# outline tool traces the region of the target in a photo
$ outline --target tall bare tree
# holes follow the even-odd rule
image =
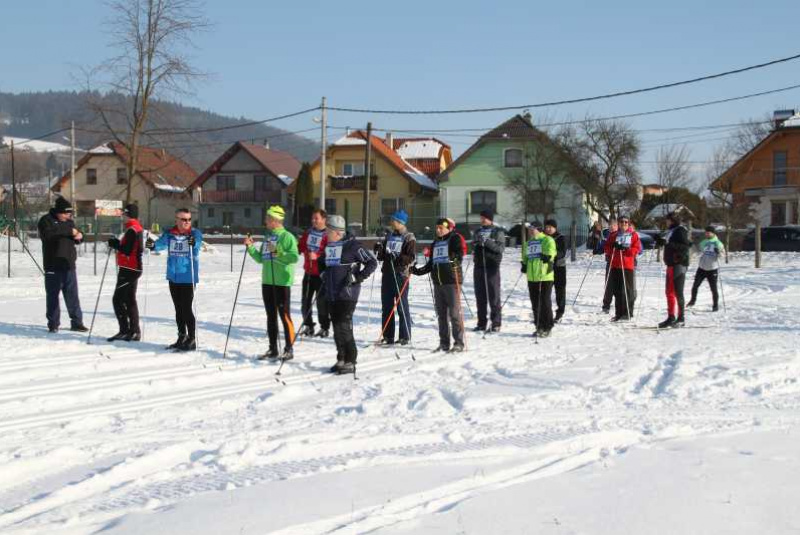
[[[711,213],[722,221],[725,227],[725,245],[726,253],[725,262],[728,263],[728,253],[732,236],[734,229],[743,226],[753,220],[750,210],[747,206],[743,207],[737,202],[734,195],[738,183],[745,178],[748,173],[749,169],[732,166],[736,159],[734,148],[729,145],[725,145],[716,149],[712,156],[706,171],[706,180],[710,196],[709,203],[709,209]]]
[[[584,193],[587,205],[604,218],[616,218],[619,214],[620,208],[632,203],[638,198],[638,189],[640,185],[639,157],[641,149],[640,141],[629,125],[621,121],[594,119],[589,117],[565,133],[563,147],[568,151],[576,167],[575,179]]]
[[[729,141],[726,142],[726,150],[733,158],[738,158],[744,155],[770,134],[773,127],[772,119],[769,115],[759,118],[752,118],[745,121],[741,122],[738,128],[732,135]]]
[[[691,152],[686,145],[673,145],[671,146],[664,146],[659,149],[657,156],[656,172],[658,184],[668,190],[671,188],[685,188],[690,189],[691,179],[691,163],[690,165]]]
[[[90,85],[98,75],[107,89],[122,96],[110,99],[96,93],[88,105],[99,115],[103,125],[114,140],[122,145],[128,153],[126,199],[130,203],[133,181],[136,176],[140,145],[147,134],[146,129],[158,112],[154,107],[156,100],[190,92],[193,82],[204,75],[191,64],[189,53],[194,46],[193,39],[197,33],[208,28],[209,24],[203,15],[200,2],[196,0],[112,0],[107,3],[111,13],[110,24],[113,37],[111,46],[117,53],[91,73]]]

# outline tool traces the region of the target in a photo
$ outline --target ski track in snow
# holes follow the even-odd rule
[[[221,356],[237,273],[229,271],[228,254],[212,251],[202,255],[198,311],[200,351],[188,355],[163,350],[175,337],[171,306],[163,277],[164,257],[151,257],[149,278],[138,286],[146,339],[142,344],[107,344],[104,337],[116,331],[107,283],[98,313],[92,345],[75,333],[47,334],[43,326],[44,289],[23,255],[14,252],[14,283],[0,288],[4,306],[0,316],[0,531],[92,533],[138,511],[152,514],[203,493],[221,493],[264,483],[374,467],[480,463],[483,476],[457,480],[385,502],[318,519],[311,512],[302,523],[271,527],[281,533],[362,533],[403,524],[449,510],[474,497],[541,477],[552,477],[647,444],[677,438],[795,426],[800,416],[800,371],[798,315],[800,308],[799,254],[767,254],[762,270],[752,269],[752,255],[735,254],[721,276],[727,313],[710,314],[710,295],[705,285],[684,329],[656,331],[635,328],[654,325],[664,317],[662,268],[646,255],[636,280],[639,294],[634,325],[615,326],[598,310],[604,282],[602,262],[594,261],[576,305],[571,306],[588,261],[585,255],[569,267],[566,316],[550,338],[534,344],[527,291],[521,283],[504,310],[503,332],[485,337],[469,331],[466,354],[430,354],[438,343],[428,281],[415,277],[410,285],[415,345],[398,348],[363,347],[378,336],[379,306],[369,307],[370,281],[364,283],[354,331],[360,344],[358,379],[324,374],[333,359],[333,340],[301,339],[279,378],[276,365],[254,360],[265,348],[258,266],[247,263],[227,360]],[[82,304],[93,305],[100,280],[91,276],[91,255],[78,259]],[[510,249],[503,273],[503,298],[517,280],[516,257]],[[299,275],[293,292],[292,315],[299,326]],[[470,271],[464,289],[475,311]],[[466,314],[467,331],[476,322]],[[379,280],[373,298],[379,304]],[[691,289],[692,269],[685,288]]]

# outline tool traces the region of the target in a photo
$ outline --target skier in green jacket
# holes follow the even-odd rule
[[[548,337],[554,324],[551,296],[554,279],[554,268],[553,263],[557,253],[556,241],[542,231],[542,224],[538,221],[528,224],[528,236],[522,247],[522,273],[527,273],[528,286],[536,328],[535,337]]]
[[[283,225],[285,214],[283,207],[275,205],[268,209],[265,216],[266,234],[260,248],[255,247],[253,239],[248,236],[244,241],[249,255],[262,266],[262,296],[268,319],[269,350],[258,359],[278,359],[289,360],[293,358],[293,345],[295,337],[295,331],[290,312],[290,293],[294,278],[294,268],[299,258],[297,239]],[[284,328],[285,346],[283,353],[279,354],[277,343],[279,333],[277,319],[279,315]]]
[[[712,226],[705,227],[705,239],[699,244],[700,254],[699,264],[691,291],[691,301],[687,303],[687,307],[692,307],[696,302],[698,290],[704,280],[708,280],[712,295],[713,301],[712,311],[719,311],[718,300],[718,290],[717,286],[719,275],[719,257],[724,253],[725,249],[722,243],[718,238],[716,234],[716,229]]]

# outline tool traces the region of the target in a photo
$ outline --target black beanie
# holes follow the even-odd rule
[[[138,218],[139,213],[138,208],[138,206],[134,204],[127,204],[123,210],[123,214],[129,217],[134,219]]]
[[[552,227],[557,229],[558,227],[557,221],[554,219],[546,219],[544,222],[544,226],[552,226]]]
[[[716,229],[714,226],[710,225],[704,228],[706,232],[710,232],[716,234]]]
[[[541,222],[537,220],[532,221],[534,222],[529,223],[529,227],[532,228],[536,228],[536,229],[541,231],[543,226]]]
[[[483,217],[491,221],[495,220],[494,219],[494,214],[492,210],[490,209],[484,209],[478,214]]]
[[[73,209],[71,204],[66,198],[62,197],[58,197],[55,202],[54,207],[54,211],[57,213],[72,213]]]

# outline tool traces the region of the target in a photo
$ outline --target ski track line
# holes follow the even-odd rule
[[[159,353],[143,351],[136,349],[127,349],[122,351],[112,351],[104,352],[100,350],[90,353],[58,357],[50,357],[34,359],[17,360],[12,362],[8,362],[0,363],[0,371],[4,372],[15,371],[31,368],[35,368],[50,367],[55,365],[77,363],[84,361],[88,363],[95,360],[104,358],[111,361],[115,357],[123,357],[141,354],[148,355],[156,355]]]
[[[274,375],[241,383],[210,387],[202,387],[201,389],[163,395],[142,400],[126,401],[100,407],[93,406],[66,410],[55,413],[23,417],[0,422],[0,432],[8,432],[22,430],[67,421],[80,417],[91,417],[157,408],[167,404],[178,404],[212,399],[225,396],[251,393],[257,391],[271,390],[294,384],[311,383],[334,375],[316,371],[293,376],[285,376],[277,381]],[[358,370],[374,371],[406,365],[408,363],[393,356],[358,366]],[[350,375],[342,376],[347,380],[353,381]]]

